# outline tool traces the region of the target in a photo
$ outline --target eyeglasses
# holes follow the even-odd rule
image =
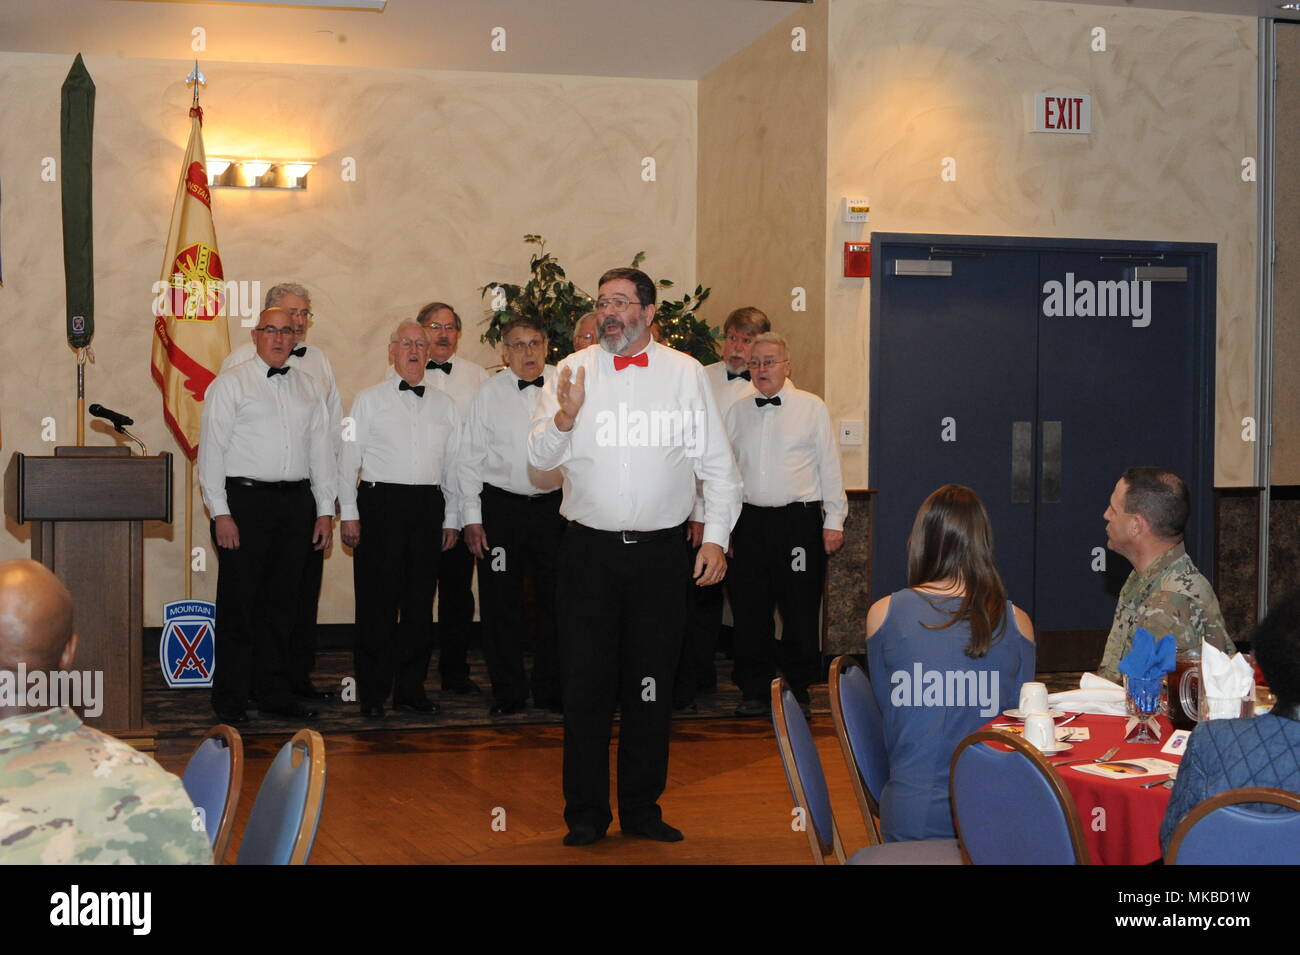
[[[281,309],[284,311],[292,318],[302,318],[309,321],[313,318],[313,312],[307,309]]]
[[[454,322],[450,323],[430,323],[424,326],[424,327],[433,332],[444,330],[448,331],[455,330],[456,326]]]
[[[510,343],[505,343],[505,347],[510,349],[517,354],[527,350],[539,349],[545,346],[544,340],[532,340],[520,342]]]
[[[254,330],[269,335],[292,336],[296,334],[295,329],[291,326],[276,327],[274,326],[262,326]]]
[[[404,349],[427,350],[429,346],[427,341],[423,339],[415,340],[404,338],[392,343]]]
[[[748,361],[746,365],[750,370],[764,369],[787,362],[789,359],[773,359],[769,358],[761,361],[753,360]]]
[[[727,334],[726,341],[732,344],[743,344],[747,345],[752,344],[754,335],[742,335],[732,332]]]
[[[589,344],[595,343],[598,336],[593,332],[588,332],[577,335],[574,342],[586,342]]]
[[[595,308],[599,311],[603,311],[611,307],[618,312],[622,313],[633,307],[643,307],[641,303],[632,301],[619,297],[613,298],[601,298],[596,301]]]

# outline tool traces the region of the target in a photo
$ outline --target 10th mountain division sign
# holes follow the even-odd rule
[[[215,603],[198,600],[182,600],[164,604],[164,619],[159,651],[161,669],[168,686],[172,688],[191,687],[211,687],[215,668],[215,632],[216,610]]]

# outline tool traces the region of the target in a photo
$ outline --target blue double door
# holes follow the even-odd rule
[[[1094,666],[1129,563],[1106,549],[1104,512],[1118,476],[1130,465],[1157,465],[1173,469],[1189,483],[1193,498],[1187,545],[1199,567],[1208,570],[1212,553],[1214,332],[1214,247],[1206,245],[873,234],[877,266],[872,281],[869,482],[877,491],[873,540],[873,592],[880,596],[906,586],[906,542],[918,507],[929,493],[946,482],[969,485],[982,497],[992,519],[997,561],[1012,600],[1030,614],[1039,633],[1040,669],[1080,669]]]

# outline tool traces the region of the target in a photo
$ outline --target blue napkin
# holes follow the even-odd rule
[[[1146,628],[1139,628],[1135,633],[1130,651],[1119,663],[1118,669],[1132,679],[1145,680],[1158,679],[1165,673],[1175,670],[1176,640],[1171,633],[1157,640]]]

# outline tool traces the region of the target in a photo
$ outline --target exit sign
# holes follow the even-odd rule
[[[1037,93],[1033,95],[1030,130],[1034,132],[1088,134],[1092,133],[1092,99],[1090,95],[1067,93],[1061,94]]]

